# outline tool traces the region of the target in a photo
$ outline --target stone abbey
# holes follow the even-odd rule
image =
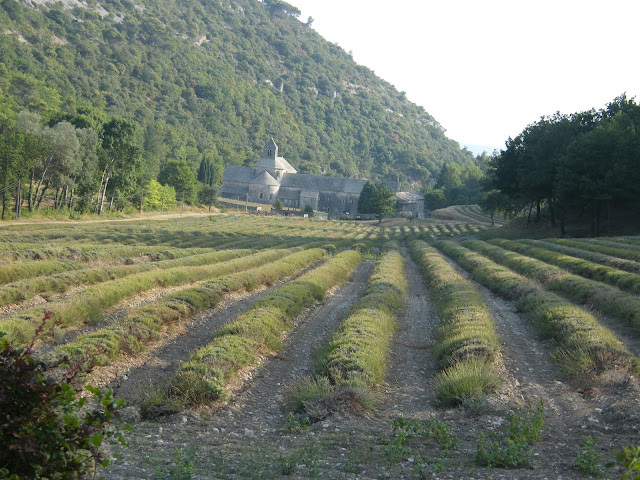
[[[278,157],[278,147],[272,137],[265,145],[263,157],[251,167],[227,166],[223,178],[223,185],[220,193],[221,197],[257,203],[272,204],[279,198],[285,207],[302,209],[308,204],[315,210],[341,214],[348,213],[352,215],[357,214],[358,199],[366,181],[354,179],[304,174],[300,174],[282,157]]]
[[[282,157],[278,157],[278,147],[272,137],[265,145],[262,158],[251,167],[234,166],[228,165],[225,169],[220,197],[271,205],[279,198],[287,208],[303,209],[307,204],[315,210],[336,214],[346,214],[355,215],[359,213],[357,209],[359,197],[367,180],[362,180],[318,175],[300,174]],[[424,214],[424,196],[408,192],[399,192],[399,184],[395,189],[398,211],[412,214],[421,218]]]

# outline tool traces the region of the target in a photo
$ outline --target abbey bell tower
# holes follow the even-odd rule
[[[275,160],[278,156],[278,147],[275,143],[275,142],[273,138],[271,138],[266,144],[264,148],[264,151],[263,158]]]

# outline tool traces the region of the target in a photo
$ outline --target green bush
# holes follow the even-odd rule
[[[115,436],[124,444],[124,439],[119,429],[111,423],[124,403],[122,399],[115,401],[111,391],[86,387],[93,396],[96,407],[88,408],[86,398],[79,398],[69,383],[73,379],[74,370],[70,370],[58,381],[46,376],[44,363],[34,359],[32,347],[16,348],[0,334],[0,383],[2,390],[0,397],[0,411],[2,415],[0,426],[0,477],[14,480],[25,479],[79,479],[99,464],[106,466],[108,459],[101,448],[104,438]]]

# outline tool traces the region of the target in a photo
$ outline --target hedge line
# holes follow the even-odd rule
[[[125,261],[129,258],[139,256],[154,255],[158,260],[179,258],[206,252],[209,249],[201,248],[194,248],[186,249],[161,246],[135,245],[125,245],[105,246],[93,244],[76,244],[65,246],[60,245],[44,246],[35,243],[23,244],[9,243],[11,244],[0,244],[0,258],[11,260],[34,261],[61,259],[71,259],[84,262],[93,262],[99,260],[120,260]]]
[[[609,284],[634,294],[640,294],[640,275],[638,275],[611,267],[594,263],[586,260],[568,256],[561,253],[508,240],[499,239],[495,239],[488,242],[502,248],[526,255],[556,266],[560,267],[580,276]]]
[[[619,247],[609,246],[597,244],[593,244],[582,240],[558,239],[549,239],[546,241],[561,245],[590,251],[603,254],[634,261],[636,262],[640,262],[640,252],[625,249],[623,244]]]
[[[546,288],[566,297],[577,303],[585,303],[591,305],[601,312],[619,319],[630,325],[634,332],[640,335],[640,297],[632,294],[623,292],[618,289],[599,282],[571,274],[560,268],[526,256],[480,241],[466,241],[461,244],[467,246],[520,273],[536,280],[544,284]]]
[[[636,273],[640,273],[640,262],[636,262],[632,260],[621,259],[613,256],[558,244],[547,241],[541,240],[522,239],[518,242],[525,244],[565,254],[570,256],[584,259],[596,263],[612,267],[629,272]]]
[[[532,323],[541,338],[553,340],[556,346],[553,356],[567,375],[580,375],[598,373],[604,370],[625,369],[637,372],[640,364],[610,330],[600,325],[593,316],[555,294],[541,290],[537,284],[498,264],[453,242],[442,241],[435,244],[438,248],[472,274],[473,278],[493,291],[510,300],[516,301],[517,308],[524,313]]]
[[[0,306],[21,302],[43,293],[62,293],[75,285],[93,285],[121,278],[139,273],[155,270],[164,270],[181,266],[197,266],[211,264],[226,261],[251,254],[252,250],[231,250],[219,252],[210,252],[149,263],[130,265],[120,265],[95,268],[89,268],[39,277],[12,283],[0,288]]]
[[[50,303],[43,307],[38,307],[25,310],[0,320],[0,331],[8,332],[8,338],[23,344],[30,342],[33,337],[35,326],[39,325],[44,309],[51,312],[57,325],[67,327],[83,323],[90,323],[101,319],[105,309],[114,305],[126,298],[158,286],[165,287],[201,281],[232,272],[250,268],[278,258],[283,255],[283,251],[265,251],[246,257],[212,265],[177,267],[166,270],[145,272],[93,286],[64,301]]]
[[[403,306],[407,288],[404,272],[404,261],[399,251],[391,250],[379,260],[367,284],[364,294],[352,309],[349,315],[335,332],[322,358],[318,363],[321,367],[321,373],[329,377],[332,383],[336,384],[345,379],[357,377],[370,386],[376,385],[384,381],[390,340],[396,325],[396,315]]]

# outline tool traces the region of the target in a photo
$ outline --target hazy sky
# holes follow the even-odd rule
[[[314,17],[313,28],[325,38],[352,52],[355,61],[372,69],[376,74],[407,93],[408,99],[424,107],[447,131],[447,136],[461,143],[501,148],[509,136],[515,137],[529,124],[555,112],[568,113],[602,107],[622,93],[640,98],[640,0],[296,0],[287,0],[302,11],[301,20]]]

